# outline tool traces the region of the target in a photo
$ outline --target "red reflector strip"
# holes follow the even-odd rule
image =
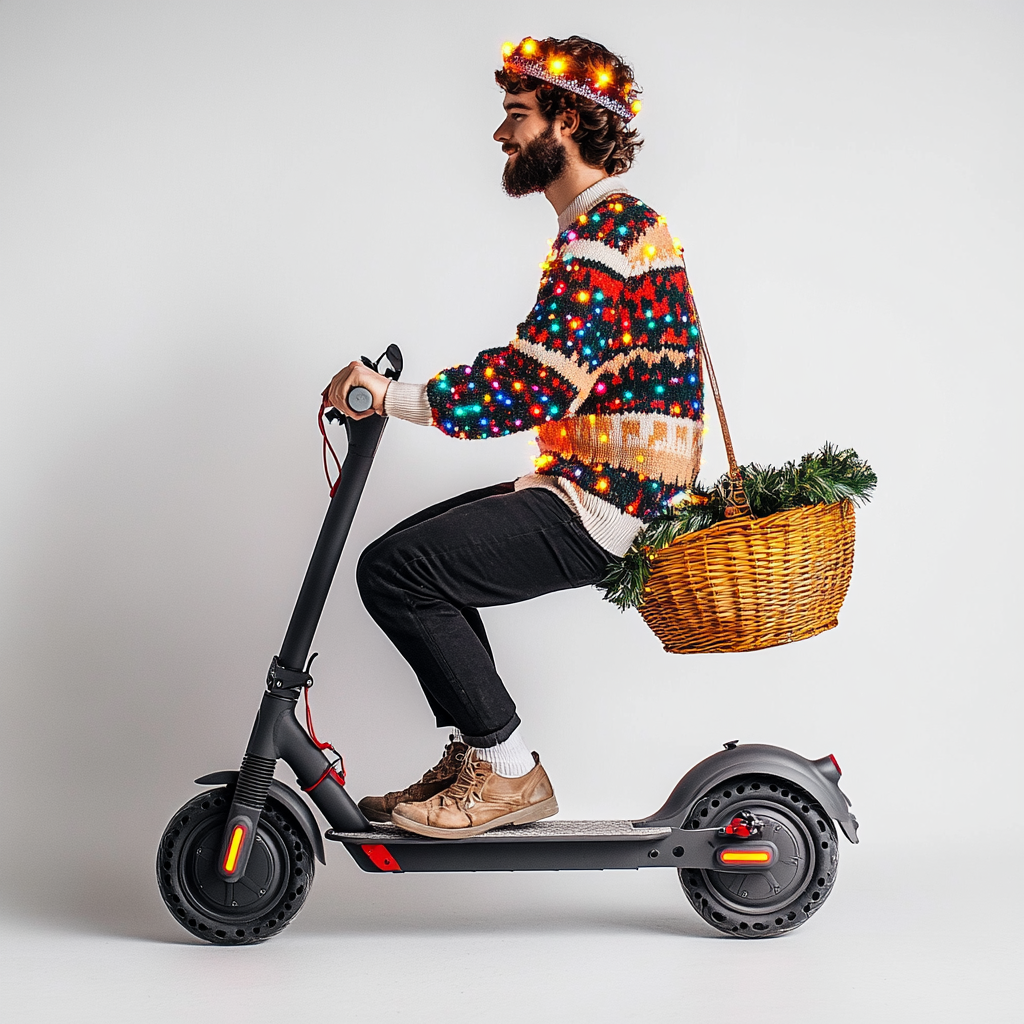
[[[838,762],[833,754],[829,754],[829,758],[831,761],[837,772],[840,777],[842,776],[842,771]]]
[[[246,834],[246,829],[244,825],[238,824],[233,829],[227,853],[226,853],[223,865],[223,869],[225,873],[229,874],[233,873],[237,865],[239,853]]]
[[[401,869],[397,862],[386,846],[378,844],[364,844],[360,847],[370,860],[379,870],[386,871],[400,871]]]
[[[772,860],[772,850],[765,848],[739,848],[731,847],[718,850],[718,861],[723,864],[769,864]]]

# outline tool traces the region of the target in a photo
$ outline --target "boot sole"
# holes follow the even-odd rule
[[[393,823],[410,832],[430,838],[449,839],[469,838],[478,836],[503,825],[523,825],[538,821],[558,813],[557,799],[553,796],[544,801],[498,817],[482,825],[456,829],[446,829],[426,825],[393,813],[391,819]]]

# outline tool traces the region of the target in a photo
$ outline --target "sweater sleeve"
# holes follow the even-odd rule
[[[592,286],[591,271],[570,255],[561,258],[553,250],[546,261],[537,300],[527,319],[519,325],[516,338],[507,346],[482,351],[471,364],[456,365],[437,374],[426,386],[433,424],[448,435],[469,440],[505,435],[566,417],[583,390],[588,389],[590,367],[599,365],[598,342],[614,297]]]
[[[406,420],[421,425],[428,426],[432,424],[431,408],[426,393],[426,386],[392,380],[385,394],[384,408],[387,415]]]
[[[519,351],[514,345],[482,351],[472,363],[452,367],[436,375],[427,385],[427,397],[431,408],[434,425],[451,436],[463,439],[478,439],[503,435],[531,428],[537,424],[562,417],[575,396],[575,390],[570,383],[532,356]]]

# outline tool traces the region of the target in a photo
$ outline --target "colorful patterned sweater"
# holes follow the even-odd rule
[[[642,525],[687,490],[698,473],[701,452],[703,382],[696,317],[681,257],[662,217],[626,192],[614,178],[605,178],[579,196],[559,217],[560,232],[545,261],[537,302],[509,345],[481,352],[472,363],[441,371],[425,386],[391,383],[385,400],[388,414],[435,426],[455,438],[478,439],[535,429],[540,450],[534,473],[519,479],[517,487],[552,487],[576,508],[592,537],[614,555],[624,554]]]

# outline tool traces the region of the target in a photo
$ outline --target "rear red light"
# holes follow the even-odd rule
[[[836,770],[840,777],[842,776],[842,770],[839,765],[839,764],[834,755],[829,754],[829,758]]]

